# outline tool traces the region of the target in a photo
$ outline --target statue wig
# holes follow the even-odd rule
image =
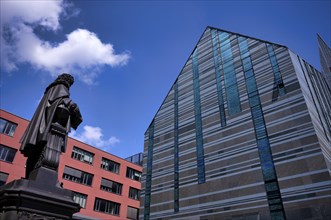
[[[56,80],[52,83],[46,88],[45,93],[52,87],[59,84],[63,84],[64,85],[69,89],[70,87],[74,82],[74,77],[71,75],[67,73],[62,73],[64,74],[59,75]]]

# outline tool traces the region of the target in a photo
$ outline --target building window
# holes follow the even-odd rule
[[[129,198],[135,199],[136,200],[140,200],[140,190],[132,187],[130,187],[129,190]]]
[[[246,85],[252,117],[256,138],[258,151],[261,164],[262,173],[264,180],[265,188],[267,196],[270,211],[272,219],[285,219],[285,214],[277,177],[275,167],[272,156],[271,148],[264,119],[264,116],[260,100],[254,72],[252,68],[251,59],[246,59],[250,57],[247,40],[243,37],[239,37],[238,41],[240,45],[241,58],[243,62],[247,62],[250,68],[244,70],[245,79]]]
[[[128,206],[127,211],[127,218],[130,219],[138,220],[139,218],[139,209],[132,207]]]
[[[63,179],[69,180],[75,182],[90,186],[92,185],[93,175],[94,174],[87,173],[83,171],[78,170],[70,167],[65,166],[63,175]]]
[[[197,161],[198,183],[204,183],[205,181],[205,171],[204,156],[203,135],[202,126],[201,109],[199,83],[199,71],[198,54],[198,50],[196,49],[193,53],[192,63],[193,73],[194,95],[194,105],[196,133],[196,141]]]
[[[0,160],[8,162],[13,162],[16,152],[16,150],[5,146],[4,145],[0,145]]]
[[[106,191],[117,194],[121,195],[122,191],[122,186],[124,186],[120,183],[105,179],[106,178],[102,178],[101,183],[100,189]]]
[[[114,173],[119,173],[119,170],[120,164],[115,162],[111,160],[105,159],[107,158],[102,158],[101,164],[101,168]]]
[[[214,60],[216,79],[217,86],[218,100],[220,114],[221,124],[222,127],[226,126],[226,120],[224,102],[223,93],[222,82],[221,77],[223,77],[223,75],[221,75],[219,60],[218,49],[218,36],[216,30],[212,30],[212,36],[213,50]]]
[[[224,78],[226,97],[228,106],[228,112],[230,116],[234,115],[240,112],[241,110],[240,99],[238,89],[236,74],[235,67],[232,54],[232,50],[230,38],[229,34],[224,32],[219,32],[220,47],[222,63]]]
[[[76,192],[73,192],[74,196],[73,195],[73,200],[80,205],[81,208],[85,208],[86,207],[87,195]]]
[[[121,204],[110,201],[98,198],[96,198],[95,201],[94,207],[94,211],[97,211],[102,212],[113,215],[119,215],[120,209],[120,205]]]
[[[9,174],[1,172],[0,173],[0,186],[5,185],[6,181],[7,181],[8,177]]]
[[[15,124],[4,119],[0,118],[0,129],[1,133],[11,136],[13,136],[15,132],[17,125],[18,124]]]
[[[72,154],[71,153],[71,158],[81,161],[86,163],[91,164],[93,163],[93,160],[94,154],[93,154],[89,152],[84,150],[77,147],[73,147]]]
[[[129,167],[127,168],[126,177],[128,177],[129,178],[140,182],[141,178],[141,172],[138,171],[130,168]]]
[[[279,92],[279,96],[284,96],[286,93],[283,81],[279,68],[277,59],[272,45],[267,43],[266,46],[267,48],[270,61],[273,70],[274,76],[274,84],[276,90],[277,88]]]

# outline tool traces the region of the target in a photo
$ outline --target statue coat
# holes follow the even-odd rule
[[[34,147],[40,146],[44,146],[47,141],[47,136],[50,131],[50,127],[55,115],[55,111],[59,105],[64,103],[69,107],[71,101],[69,97],[70,96],[69,89],[65,85],[61,84],[56,84],[51,86],[47,89],[42,98],[33,117],[28,126],[20,142],[22,143],[20,150],[25,156],[29,156],[29,154]],[[70,129],[70,124],[75,130],[78,125],[74,127],[70,122],[70,116],[67,125],[67,133]],[[66,143],[67,136],[66,135],[65,142]],[[65,150],[63,148],[63,153]]]

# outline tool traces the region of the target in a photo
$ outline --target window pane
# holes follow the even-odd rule
[[[0,132],[7,135],[12,136],[13,136],[17,126],[17,124],[10,122],[4,119],[0,118]]]
[[[135,208],[128,206],[127,213],[127,218],[132,219],[136,219],[134,220],[138,219],[139,214],[139,210],[136,208]]]
[[[130,187],[129,192],[129,198],[136,199],[134,200],[139,200],[140,198],[140,190],[136,189],[137,188]]]
[[[119,173],[119,170],[120,164],[115,162],[111,160],[105,159],[107,158],[102,158],[101,164],[101,168],[109,171],[115,173]]]
[[[72,158],[86,163],[91,164],[93,163],[93,160],[94,154],[84,150],[77,147],[73,147],[72,155],[71,156]]]
[[[76,192],[73,192],[74,196],[73,195],[73,200],[77,203],[83,208],[87,207],[86,206],[87,195]]]
[[[92,185],[93,177],[94,175],[89,173],[72,168],[65,166],[64,172],[63,175],[63,179],[69,180],[75,182],[90,186]]]
[[[16,150],[5,146],[4,145],[0,145],[0,160],[6,161],[7,162],[11,162],[9,163],[13,162],[16,152]]]
[[[110,201],[102,199],[96,198],[95,201],[94,210],[97,211],[103,212],[109,214],[115,215],[119,215],[120,208],[120,204],[115,202]]]
[[[127,177],[134,180],[139,181],[141,180],[141,172],[135,170],[128,167],[127,169],[126,176]]]
[[[8,175],[10,175],[6,173],[0,172],[0,186],[4,185],[6,182],[8,178]]]
[[[121,195],[122,191],[122,188],[123,184],[113,181],[102,178],[101,185],[100,184],[100,189],[105,191]]]

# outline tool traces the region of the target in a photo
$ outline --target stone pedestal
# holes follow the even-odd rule
[[[41,167],[31,172],[29,179],[24,179],[16,180],[5,185],[0,188],[0,219],[3,220],[19,219],[24,220],[45,220],[68,219],[72,219],[72,215],[80,210],[79,204],[75,203],[72,198],[72,191],[61,188],[57,178],[57,172],[45,167]]]

